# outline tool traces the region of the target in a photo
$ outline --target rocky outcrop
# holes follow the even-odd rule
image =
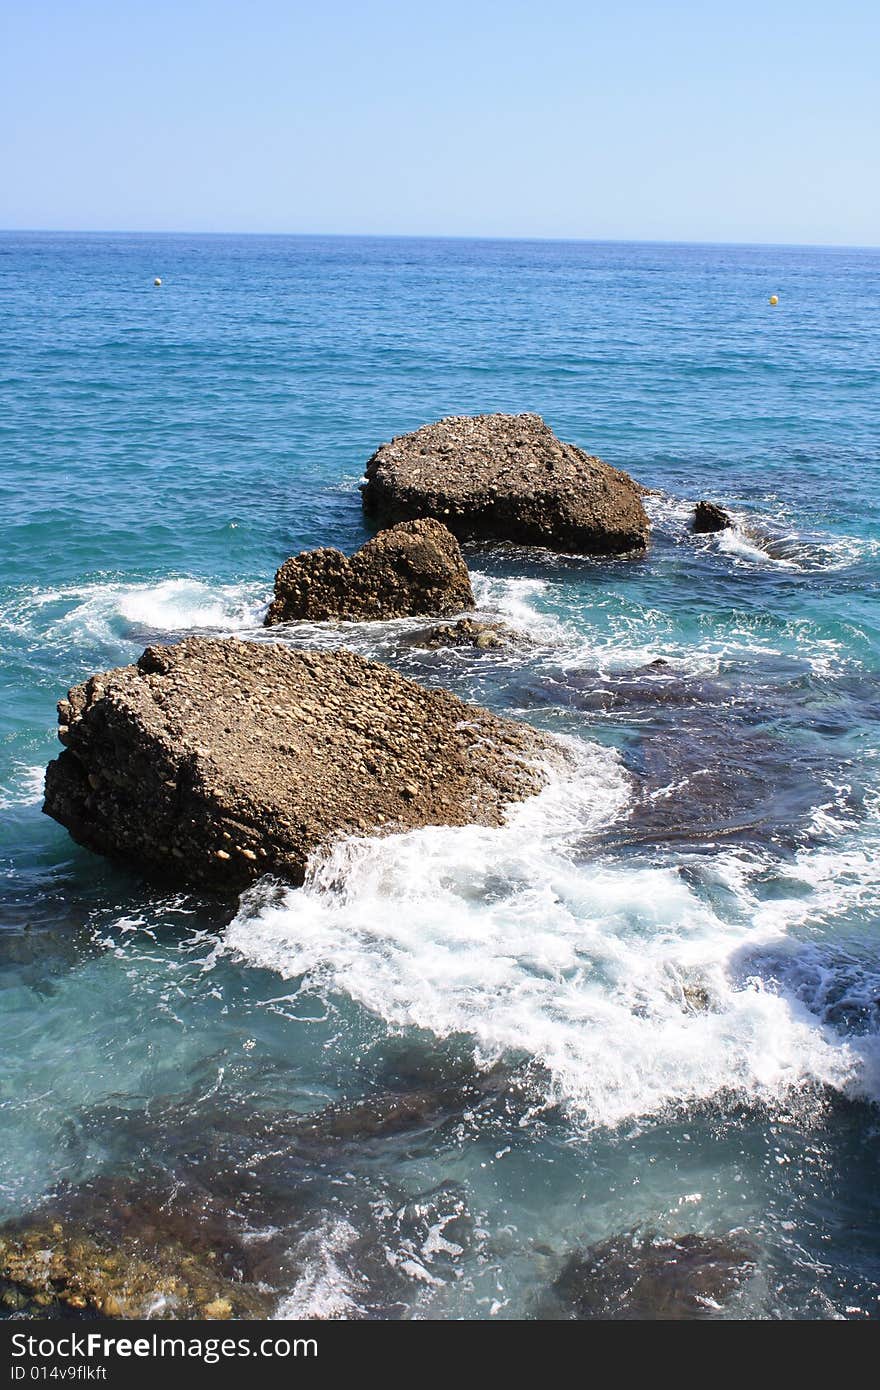
[[[733,527],[733,522],[729,514],[716,504],[706,500],[701,500],[694,509],[693,526],[694,532],[699,534],[716,532]]]
[[[391,522],[427,516],[437,517],[459,537],[505,540],[576,553],[616,554],[645,548],[650,526],[639,488],[629,476],[575,446],[560,442],[538,414],[493,414],[474,417],[450,417],[383,444],[368,462],[362,492],[366,511]]]
[[[324,621],[334,619],[361,621],[389,619],[413,615],[447,616],[475,607],[468,571],[454,535],[440,522],[429,518],[405,522],[380,533],[349,558],[336,548],[324,548],[289,558],[275,574],[275,596],[264,621],[267,626],[294,620]]]
[[[137,664],[92,677],[59,703],[59,737],[66,750],[47,768],[44,811],[63,824],[81,844],[186,884],[235,891],[269,869],[301,884],[311,852],[339,836],[403,830],[427,825],[500,824],[507,804],[537,792],[544,779],[534,760],[559,754],[558,747],[524,724],[498,717],[443,690],[427,690],[382,665],[349,653],[297,651],[275,644],[190,638],[170,647],[148,647]]]

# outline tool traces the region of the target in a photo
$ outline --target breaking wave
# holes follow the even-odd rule
[[[76,586],[31,590],[16,595],[0,612],[0,628],[58,643],[105,647],[127,642],[141,644],[157,636],[201,631],[229,635],[259,626],[268,598],[264,583],[215,585],[193,578],[173,577],[151,582],[112,581]]]
[[[523,1053],[547,1074],[547,1102],[562,1103],[580,1126],[607,1126],[732,1094],[752,1103],[789,1105],[794,1094],[828,1087],[851,1096],[880,1098],[880,1053],[876,1021],[854,1029],[846,1007],[879,995],[880,973],[855,953],[849,960],[831,940],[797,940],[798,927],[835,919],[846,893],[845,851],[806,851],[769,898],[763,886],[775,867],[769,858],[732,852],[690,863],[615,862],[592,853],[590,837],[624,812],[628,799],[628,781],[613,753],[581,744],[574,775],[557,776],[540,796],[512,810],[504,827],[430,828],[380,839],[348,839],[315,859],[301,891],[257,885],[226,933],[225,948],[251,963],[300,981],[302,991],[345,996],[377,1015],[392,1029],[419,1028],[438,1036],[469,1035],[480,1062]],[[850,865],[853,893],[864,893],[866,864]],[[874,897],[880,900],[880,878],[873,872]]]

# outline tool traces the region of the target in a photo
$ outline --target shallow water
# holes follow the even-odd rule
[[[573,1316],[560,1294],[569,1256],[635,1231],[747,1241],[751,1267],[708,1316],[877,1317],[880,1291],[880,1117],[878,511],[878,253],[854,251],[340,239],[0,236],[2,310],[0,547],[0,856],[0,1214],[19,1216],[53,1194],[86,1205],[120,1184],[220,1211],[284,1315],[501,1318]],[[231,908],[154,887],[78,848],[40,810],[42,768],[54,752],[54,703],[73,681],[192,630],[307,645],[345,645],[551,730],[574,750],[574,771],[495,829],[436,829],[341,844],[316,862],[302,891],[264,881]],[[653,485],[654,542],[645,558],[605,562],[488,545],[467,548],[481,612],[507,621],[524,640],[499,651],[423,651],[406,640],[418,623],[260,628],[275,566],[297,548],[365,539],[356,481],[378,442],[447,412],[538,409],[558,431]],[[720,536],[692,537],[688,512],[702,495],[729,507],[738,525]]]

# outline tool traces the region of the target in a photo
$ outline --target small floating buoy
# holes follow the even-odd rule
[[[777,294],[772,294],[769,299],[769,304],[774,307],[778,305],[779,300]]]
[[[160,277],[156,277],[153,282],[155,287],[159,287],[162,285],[162,281]]]

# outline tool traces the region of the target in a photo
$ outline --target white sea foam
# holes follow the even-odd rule
[[[238,584],[215,587],[192,579],[170,579],[151,586],[133,586],[118,595],[118,612],[127,622],[159,631],[172,631],[196,629],[230,632],[243,630],[258,625],[267,597],[260,586]]]
[[[360,1310],[357,1303],[358,1281],[352,1273],[345,1258],[357,1241],[357,1230],[345,1219],[327,1219],[301,1240],[295,1252],[300,1272],[292,1289],[281,1301],[275,1315],[279,1319],[336,1319],[356,1317]]]
[[[719,552],[741,567],[807,574],[817,571],[830,572],[845,569],[878,553],[877,542],[848,536],[833,537],[802,534],[796,531],[784,531],[771,525],[765,530],[750,517],[734,516],[734,526],[707,538],[707,544],[714,544]]]
[[[32,765],[18,762],[14,764],[5,784],[0,786],[0,809],[10,809],[16,806],[38,805],[43,799],[45,772],[44,764]]]
[[[851,1094],[880,1097],[878,1036],[843,1036],[824,1015],[813,946],[780,962],[777,946],[812,913],[807,888],[813,875],[813,913],[830,909],[834,870],[806,852],[790,895],[765,904],[754,886],[766,863],[733,852],[695,865],[689,874],[674,866],[584,860],[576,844],[618,816],[626,803],[627,780],[610,753],[583,746],[575,776],[556,779],[542,795],[514,809],[503,828],[431,828],[382,839],[349,839],[313,861],[304,889],[269,898],[257,887],[227,931],[226,948],[326,996],[346,995],[396,1028],[413,1026],[443,1037],[464,1032],[486,1062],[504,1053],[525,1053],[547,1069],[551,1094],[587,1125],[609,1125],[731,1092],[753,1101],[788,1104],[793,1092],[820,1084]]]
[[[512,577],[495,577],[474,570],[471,576],[474,595],[479,609],[502,617],[513,627],[540,645],[554,646],[569,640],[571,633],[566,624],[557,616],[543,612],[536,603],[551,593],[551,585],[546,581],[534,578]]]
[[[736,561],[745,562],[752,566],[766,567],[771,565],[777,568],[795,570],[799,568],[796,562],[781,555],[776,558],[756,540],[751,537],[737,525],[717,533],[715,543],[719,551],[731,557]]]
[[[192,578],[175,577],[153,582],[130,583],[117,581],[30,591],[20,596],[0,614],[0,624],[21,634],[57,642],[112,644],[142,635],[198,631],[216,632],[226,635],[258,627],[269,596],[264,584],[249,583],[214,585]]]
[[[748,664],[769,657],[794,653],[818,675],[832,674],[844,664],[858,665],[856,658],[846,655],[843,641],[828,636],[811,619],[782,619],[747,613],[728,615],[714,627],[709,616],[698,635],[683,634],[677,615],[649,605],[627,592],[596,593],[582,610],[565,618],[546,610],[555,602],[567,602],[567,586],[544,580],[496,577],[473,573],[473,588],[481,611],[503,620],[534,642],[533,663],[557,669],[593,671],[602,676],[618,675],[643,669],[660,656],[670,663],[669,678],[717,676],[727,666]],[[662,680],[664,675],[657,670],[652,678]]]
[[[734,524],[730,529],[694,537],[692,526],[695,501],[662,493],[645,497],[645,505],[655,531],[663,532],[677,543],[696,544],[716,550],[740,567],[801,573],[842,570],[880,553],[880,542],[868,538],[798,530],[792,526],[792,519],[783,500],[769,496],[762,498],[762,511],[747,511],[725,503],[725,508]]]
[[[662,528],[680,539],[691,532],[695,502],[661,491],[646,495],[642,500],[653,529],[657,530]]]
[[[546,610],[560,595],[560,587],[550,581],[532,578],[498,577],[472,572],[472,585],[480,611],[503,620],[535,643],[537,662],[546,657],[556,666],[583,667],[600,671],[618,671],[634,669],[669,651],[673,624],[665,614],[629,599],[622,610],[609,615],[602,597],[597,597],[586,612],[578,614],[577,621]],[[686,658],[691,665],[695,659],[694,651],[689,649]],[[714,668],[714,660],[704,657],[703,664]]]

